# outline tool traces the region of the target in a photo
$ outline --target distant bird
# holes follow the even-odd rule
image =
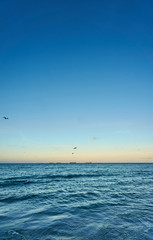
[[[8,117],[4,117],[6,116],[2,117],[6,120],[8,120]]]
[[[75,149],[77,149],[77,147],[72,148]]]
[[[72,155],[74,154],[73,152]]]

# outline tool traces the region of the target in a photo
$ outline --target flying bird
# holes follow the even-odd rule
[[[8,117],[4,117],[6,116],[2,117],[6,120],[8,120]]]
[[[75,149],[77,149],[77,147],[72,148]]]

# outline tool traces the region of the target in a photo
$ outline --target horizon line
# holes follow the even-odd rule
[[[153,162],[1,162],[0,160],[0,164],[128,164],[126,163],[135,164],[153,164]]]

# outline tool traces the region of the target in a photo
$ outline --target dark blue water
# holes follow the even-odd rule
[[[70,239],[87,240],[85,239],[96,240],[128,239],[130,240],[153,239],[153,164],[0,164],[0,240],[63,240]]]

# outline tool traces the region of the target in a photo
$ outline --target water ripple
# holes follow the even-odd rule
[[[0,240],[62,240],[66,239],[77,240],[110,240],[121,240],[125,239],[132,240],[147,240],[152,239],[153,233],[153,164],[30,164],[0,164],[0,187],[1,191],[0,202],[0,220],[1,224],[0,235]]]

